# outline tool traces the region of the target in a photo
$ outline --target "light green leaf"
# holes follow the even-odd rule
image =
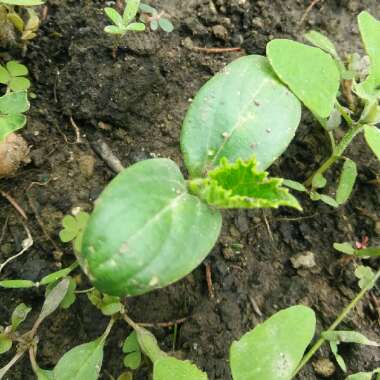
[[[318,48],[308,46],[294,41],[288,40],[275,39],[269,42],[267,46],[267,55],[274,70],[279,77],[312,112],[322,118],[328,118],[333,110],[338,92],[340,81],[340,74],[334,59],[328,54]]]
[[[126,29],[124,28],[116,27],[118,26],[109,25],[104,28],[104,30],[106,33],[118,35],[124,35],[126,33]]]
[[[63,309],[67,309],[75,302],[76,298],[75,289],[76,291],[77,285],[75,279],[69,276],[68,278],[70,281],[69,286],[67,292],[65,296],[60,304],[60,307]]]
[[[13,77],[25,76],[28,75],[28,70],[26,66],[17,62],[18,61],[9,61],[6,65],[6,67],[10,75]]]
[[[355,87],[356,92],[361,98],[369,100],[379,97],[380,93],[378,86],[380,86],[380,22],[372,16],[367,11],[363,11],[358,17],[359,28],[366,51],[371,61],[370,71],[369,75],[365,81]]]
[[[360,333],[355,331],[327,331],[322,333],[322,337],[327,340],[331,342],[342,343],[354,343],[363,345],[374,346],[378,347],[380,344],[376,342],[370,340]]]
[[[211,209],[196,197],[188,193],[186,183],[179,169],[173,161],[166,159],[153,159],[140,162],[121,172],[107,187],[97,201],[96,205],[84,234],[81,258],[84,269],[97,288],[103,292],[114,296],[137,295],[165,286],[178,280],[187,275],[201,263],[210,251],[218,238],[221,226],[221,216],[219,211]]]
[[[318,173],[313,177],[312,182],[312,188],[315,189],[320,189],[325,187],[327,183],[327,181],[325,177],[322,174]]]
[[[26,318],[29,313],[32,309],[32,308],[28,306],[23,303],[20,303],[14,310],[11,317],[11,321],[12,331],[16,331],[19,326]]]
[[[337,251],[344,253],[348,255],[353,255],[355,254],[355,250],[350,243],[345,242],[343,243],[334,243],[333,246]]]
[[[208,173],[208,177],[189,181],[188,185],[190,192],[197,196],[211,206],[222,208],[277,208],[280,206],[287,206],[296,208],[302,210],[297,200],[290,194],[288,189],[281,186],[283,180],[278,178],[269,178],[267,172],[258,172],[256,168],[256,161],[254,158],[245,162],[239,159],[234,163],[229,163],[227,159],[223,158],[219,166]]]
[[[23,91],[10,93],[0,97],[0,114],[4,115],[15,114],[20,114],[26,112],[29,108],[30,105],[27,98],[27,94],[25,91]]]
[[[117,27],[122,28],[123,28],[124,24],[122,16],[114,9],[109,7],[105,7],[107,8],[104,8],[104,11],[107,16]]]
[[[360,265],[355,271],[355,275],[359,280],[359,286],[361,289],[368,288],[368,289],[372,288],[375,284],[375,274],[371,268],[369,267]]]
[[[97,380],[102,366],[104,341],[103,337],[101,337],[92,342],[83,344],[75,347],[66,353],[64,355],[59,361],[53,371],[53,376],[54,380]]]
[[[306,187],[302,184],[296,181],[285,179],[287,180],[283,180],[283,185],[293,190],[301,192],[307,192],[307,191]]]
[[[355,162],[347,158],[344,163],[342,173],[340,179],[339,184],[336,195],[336,200],[339,205],[344,204],[349,198],[353,190],[356,181],[357,175],[357,166]]]
[[[155,337],[151,332],[142,327],[135,325],[134,329],[137,335],[138,342],[141,350],[153,363],[164,357],[167,357],[167,354],[161,350]]]
[[[9,83],[9,87],[13,92],[28,90],[31,85],[31,81],[30,83],[29,79],[21,77],[14,77],[16,78],[12,78]]]
[[[153,380],[208,380],[207,374],[198,369],[195,365],[188,361],[182,361],[177,359],[173,357],[165,357],[160,359],[154,363]]]
[[[316,323],[316,319],[313,310],[304,306],[298,305],[281,311],[277,313],[265,322],[243,336],[239,341],[232,344],[230,351],[230,363],[234,380],[272,380],[276,379],[287,380],[291,379],[294,371],[301,360],[307,347],[310,343],[314,335]]]
[[[0,3],[11,5],[26,6],[34,6],[44,4],[44,1],[40,0],[0,0]]]
[[[162,17],[159,20],[159,25],[161,28],[163,30],[168,33],[170,33],[174,30],[174,26],[170,20]]]
[[[374,374],[379,373],[380,373],[380,368],[377,369],[371,372],[361,372],[354,374],[351,375],[346,378],[346,380],[370,380],[372,379]]]
[[[78,262],[74,262],[70,267],[54,272],[42,278],[40,282],[41,285],[47,285],[57,281],[62,278],[63,278],[67,276],[78,266]]]
[[[11,77],[7,69],[0,65],[0,83],[3,84],[8,84],[11,78]]]
[[[74,241],[74,248],[76,252],[80,252],[82,243],[83,235],[85,229],[89,220],[90,216],[88,213],[82,211],[77,215],[73,216],[71,215],[67,215],[63,218],[62,223],[64,229],[60,231],[59,235],[62,242],[67,242]]]
[[[1,115],[0,113],[0,142],[4,141],[7,136],[12,133],[22,128],[26,125],[27,120],[25,116],[23,115],[15,115],[17,114],[9,115]]]
[[[330,206],[334,208],[338,208],[339,206],[335,199],[327,195],[323,194],[319,194],[320,198],[321,201]]]
[[[342,370],[343,372],[347,372],[347,367],[344,359],[338,352],[338,343],[335,341],[330,341],[329,344],[332,352],[339,366]]]
[[[140,3],[140,11],[144,13],[147,13],[153,15],[157,15],[157,10],[151,6],[143,3]]]
[[[135,370],[139,368],[141,364],[141,351],[136,351],[138,352],[134,352],[127,354],[124,358],[123,363],[126,368],[131,368],[129,369]]]
[[[140,6],[140,0],[126,0],[126,5],[123,16],[124,24],[127,25],[134,19],[135,19],[136,16]]]
[[[137,351],[140,351],[140,347],[138,342],[137,335],[136,331],[133,331],[124,341],[122,349],[123,353],[129,353]]]
[[[276,78],[266,58],[258,55],[252,55],[240,58],[228,65],[224,69],[205,84],[195,97],[187,113],[182,130],[181,141],[181,147],[187,168],[193,178],[205,176],[207,172],[218,165],[222,157],[226,157],[231,163],[239,159],[247,160],[255,156],[258,163],[258,170],[266,170],[287,148],[294,136],[300,121],[301,111],[300,103],[290,91]]]
[[[36,376],[37,376],[37,380],[55,380],[54,377],[53,371],[49,370],[45,370],[40,368],[37,368],[35,372]]]
[[[333,56],[334,58],[339,59],[339,56],[337,52],[334,44],[329,38],[322,34],[316,31],[312,30],[304,35],[307,41],[314,45],[315,46],[323,50]]]
[[[115,302],[113,303],[108,303],[101,307],[101,310],[104,315],[109,316],[116,314],[121,311],[122,307],[122,304],[119,302]]]
[[[138,32],[145,31],[146,28],[144,23],[136,22],[132,22],[134,23],[130,23],[126,28],[126,30],[130,31],[134,31]]]
[[[12,341],[10,338],[3,334],[0,334],[0,355],[5,353],[9,351],[12,347],[13,342]]]
[[[158,30],[159,26],[158,20],[154,19],[153,19],[150,24],[150,27],[152,31],[154,31]]]
[[[380,129],[374,126],[368,126],[366,127],[365,128],[365,138],[367,143],[372,150],[376,156],[380,161]]]
[[[355,251],[355,255],[359,257],[365,257],[363,258],[370,257],[380,257],[380,248],[366,248],[358,250]]]
[[[30,288],[35,286],[35,283],[31,281],[27,280],[2,280],[4,281],[0,281],[0,287],[7,288],[15,288],[13,289],[22,288]]]

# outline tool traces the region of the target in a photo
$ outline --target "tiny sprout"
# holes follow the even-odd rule
[[[75,216],[68,215],[63,218],[62,224],[64,228],[59,234],[61,241],[65,243],[73,241],[74,248],[78,253],[82,244],[82,236],[89,219],[89,214],[85,212],[79,212],[79,214]]]
[[[107,16],[114,24],[106,26],[104,30],[106,33],[123,36],[129,31],[133,31],[138,32],[145,31],[145,24],[143,23],[134,21],[139,10],[140,0],[126,0],[126,5],[124,10],[123,15],[119,14],[115,9],[108,7],[103,10]]]
[[[143,4],[140,4],[140,10],[144,15],[145,22],[149,23],[152,31],[156,31],[159,28],[168,33],[171,33],[174,29],[174,27],[171,21],[163,16],[165,12],[160,12],[160,13],[153,7],[149,5],[145,4],[141,3]]]

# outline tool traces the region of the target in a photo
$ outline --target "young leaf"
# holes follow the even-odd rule
[[[312,188],[315,189],[320,189],[325,187],[327,183],[327,181],[326,179],[322,174],[318,173],[313,177],[312,182]]]
[[[132,22],[134,23],[130,23],[126,28],[126,30],[130,31],[134,31],[138,32],[145,31],[145,24],[144,24],[140,22]]]
[[[323,338],[331,342],[332,341],[338,343],[354,343],[363,345],[374,346],[378,347],[380,344],[376,342],[370,340],[360,333],[355,331],[327,331],[322,333]]]
[[[355,254],[355,250],[350,243],[344,242],[346,243],[334,243],[333,247],[338,251],[348,255],[353,255]]]
[[[251,55],[238,59],[225,67],[224,70],[207,82],[197,94],[188,111],[183,125],[181,139],[181,149],[183,153],[186,166],[193,178],[205,176],[209,170],[217,166],[222,157],[226,157],[232,163],[239,158],[245,160],[255,156],[258,163],[258,170],[266,170],[287,148],[294,136],[300,121],[301,109],[299,101],[275,76],[266,58],[258,55]]]
[[[342,173],[340,179],[339,184],[336,195],[336,200],[339,205],[344,204],[349,198],[353,190],[356,181],[357,175],[357,167],[355,162],[347,158],[344,163]]]
[[[11,288],[15,289],[22,288],[30,288],[35,286],[36,285],[34,282],[27,280],[2,280],[4,281],[0,281],[0,287],[7,288]]]
[[[332,352],[339,366],[343,372],[347,372],[347,367],[344,358],[339,354],[338,349],[338,342],[334,341],[330,341],[329,344]]]
[[[126,0],[126,5],[123,16],[123,20],[125,25],[128,25],[136,16],[140,6],[140,0]]]
[[[124,24],[122,16],[114,9],[109,7],[105,7],[107,8],[104,8],[104,11],[107,16],[117,27],[122,28],[123,28]]]
[[[195,365],[188,361],[182,361],[177,359],[173,357],[164,357],[158,360],[154,363],[153,380],[208,380],[207,374],[198,369]]]
[[[0,83],[3,84],[7,85],[9,82],[11,78],[11,76],[7,69],[4,67],[0,65]]]
[[[23,303],[20,303],[14,310],[11,317],[11,321],[12,331],[16,331],[19,326],[26,318],[29,313],[32,309],[32,308],[28,306]]]
[[[159,26],[159,24],[158,20],[154,19],[153,19],[150,24],[150,27],[152,31],[154,31],[158,30]]]
[[[140,10],[141,12],[151,14],[153,16],[158,14],[157,10],[151,6],[143,3],[140,3]]]
[[[137,369],[140,366],[141,362],[141,350],[138,342],[137,335],[137,334],[134,330],[126,339],[122,347],[123,353],[127,354],[124,359],[124,365],[129,368],[133,370]]]
[[[264,207],[277,208],[280,206],[287,206],[296,208],[301,210],[299,203],[289,192],[287,188],[282,187],[282,179],[276,178],[268,178],[268,172],[258,172],[256,168],[256,161],[254,158],[245,162],[239,159],[234,163],[229,163],[227,159],[223,158],[220,162],[220,166],[209,172],[207,178],[191,180],[188,184],[190,192],[196,195],[205,202],[210,205],[220,208],[266,208]]]
[[[380,43],[379,45],[380,37],[380,22],[370,15],[367,11],[363,11],[358,17],[359,28],[366,51],[371,61],[370,71],[369,75],[365,81],[355,87],[357,94],[362,98],[370,101],[380,96],[380,91],[378,88],[380,84]]]
[[[355,271],[355,275],[359,280],[359,286],[361,289],[374,287],[373,286],[375,285],[374,278],[375,280],[375,275],[371,268],[366,266],[365,266],[360,265]]]
[[[380,248],[363,248],[365,249],[356,250],[355,253],[356,256],[365,258],[368,257],[380,257]]]
[[[188,193],[185,181],[175,162],[167,159],[152,159],[140,162],[123,171],[111,182],[100,196],[84,234],[81,257],[83,266],[96,287],[103,292],[113,296],[138,295],[165,286],[180,279],[189,273],[203,261],[217,240],[221,226],[221,216],[219,211],[211,209],[198,198]]]
[[[123,360],[123,363],[126,368],[130,368],[131,370],[135,370],[139,368],[141,364],[141,352],[139,351],[135,351],[137,352],[132,352],[126,355]]]
[[[344,380],[372,380],[374,374],[379,373],[380,373],[380,368],[377,369],[371,372],[360,372],[349,376]],[[379,380],[379,378],[377,379]]]
[[[337,52],[334,44],[329,38],[322,34],[316,31],[312,30],[304,35],[307,41],[319,48],[330,54],[330,55],[339,60],[339,56]]]
[[[174,30],[174,26],[170,20],[166,18],[161,17],[158,22],[159,22],[159,27],[160,25],[161,29],[168,33],[170,33]]]
[[[283,180],[283,185],[293,190],[301,192],[307,192],[307,191],[306,187],[302,184],[296,181],[285,179],[287,180]]]
[[[63,309],[67,309],[75,302],[76,298],[75,289],[76,291],[77,284],[74,278],[73,278],[69,276],[68,278],[70,282],[69,285],[67,292],[65,296],[60,304],[60,307]]]
[[[66,353],[63,356],[59,361],[53,371],[53,376],[54,380],[97,380],[101,369],[103,358],[104,339],[101,337],[94,341],[77,346]]]
[[[68,215],[63,218],[62,224],[64,228],[60,233],[60,238],[62,242],[67,242],[74,241],[73,245],[76,252],[80,252],[82,244],[83,236],[84,231],[88,223],[90,216],[88,213],[81,211],[78,215],[74,216]]]
[[[24,90],[20,92],[12,92],[0,97],[0,142],[2,142],[9,134],[18,130],[24,127],[26,123],[26,117],[21,114],[29,109],[29,103],[27,99],[27,94]]]
[[[26,66],[21,64],[16,61],[9,61],[6,65],[6,67],[8,71],[12,77],[17,77],[24,76],[28,75],[28,70]]]
[[[374,126],[368,126],[366,127],[365,128],[365,138],[367,143],[372,150],[376,156],[380,161],[380,129]]]
[[[78,262],[74,262],[72,265],[67,268],[54,272],[42,278],[40,282],[41,285],[47,285],[57,281],[60,279],[65,277],[69,275],[74,269],[78,267]]]
[[[104,28],[104,30],[106,33],[118,35],[124,35],[126,32],[125,27],[121,28],[117,26],[109,25]]]
[[[339,205],[334,198],[331,197],[327,195],[323,194],[319,194],[320,196],[320,200],[326,204],[332,207],[337,208],[339,207]]]
[[[160,359],[167,356],[167,354],[161,350],[155,337],[151,332],[139,326],[134,326],[134,329],[137,335],[137,338],[141,351],[154,363]]]
[[[320,49],[308,46],[294,41],[288,40],[275,39],[269,42],[267,46],[267,55],[274,70],[279,77],[313,113],[322,118],[327,118],[333,110],[338,92],[340,81],[340,73],[334,60],[331,56]]]
[[[13,342],[12,341],[10,338],[3,334],[0,334],[0,355],[5,353],[9,351],[12,347]]]
[[[239,341],[232,344],[230,351],[230,363],[234,380],[272,380],[276,379],[287,380],[291,379],[294,371],[301,360],[307,347],[310,343],[314,335],[316,323],[315,313],[311,309],[301,305],[288,308],[277,313],[265,322],[243,336]]]

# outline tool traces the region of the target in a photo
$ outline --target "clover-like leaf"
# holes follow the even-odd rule
[[[1,97],[0,98],[0,143],[10,134],[24,127],[26,123],[26,117],[22,114],[29,109],[29,103],[27,98],[27,94],[24,90],[19,92],[11,92]]]
[[[137,369],[140,366],[141,362],[141,350],[138,342],[137,335],[135,331],[133,331],[126,339],[124,342],[123,347],[122,346],[123,353],[127,354],[124,358],[124,366],[133,370]]]
[[[360,265],[355,271],[355,275],[359,280],[359,287],[362,289],[367,288],[371,288],[374,286],[375,282],[375,274],[371,268],[366,266]]]
[[[119,297],[109,295],[100,293],[98,290],[94,289],[94,290],[87,294],[88,297],[91,303],[101,311],[104,315],[109,316],[117,313],[121,311],[123,306],[122,305]]]
[[[85,229],[88,223],[90,216],[88,213],[80,211],[79,214],[74,216],[68,215],[63,218],[62,224],[64,228],[59,235],[62,242],[68,242],[73,241],[74,248],[76,252],[80,252],[82,243],[83,235]]]
[[[256,167],[256,160],[253,158],[247,161],[243,161],[239,159],[234,163],[229,163],[227,159],[223,158],[219,166],[208,173],[208,177],[191,180],[188,185],[190,192],[198,196],[209,205],[221,208],[277,208],[280,206],[289,206],[300,210],[301,208],[297,200],[290,194],[288,189],[282,186],[283,180],[278,178],[269,178],[267,172],[259,172]]]

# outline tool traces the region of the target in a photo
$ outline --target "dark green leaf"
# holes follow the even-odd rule
[[[232,344],[230,351],[230,363],[234,380],[272,380],[276,379],[289,380],[293,377],[293,373],[302,358],[307,347],[310,343],[314,335],[316,323],[315,313],[311,309],[301,305],[292,307],[277,313],[265,322],[243,336],[239,341]]]
[[[280,206],[287,206],[296,208],[300,210],[301,208],[298,202],[289,192],[287,188],[282,187],[282,179],[274,178],[268,178],[268,172],[258,172],[256,168],[256,159],[244,162],[240,159],[233,163],[229,163],[225,158],[220,161],[220,166],[209,172],[207,178],[191,180],[188,185],[191,192],[208,204],[220,208],[277,208]]]
[[[357,250],[355,251],[355,255],[359,257],[380,257],[380,248],[365,248],[363,249]]]
[[[299,98],[313,113],[322,118],[326,118],[330,116],[335,104],[340,82],[340,73],[334,60],[331,56],[320,49],[308,46],[294,41],[288,40],[275,39],[269,42],[267,46],[267,55],[274,70],[281,80],[289,86],[290,88]]]
[[[293,138],[299,124],[301,113],[300,103],[288,89],[276,78],[266,58],[258,55],[253,55],[240,58],[228,65],[224,69],[205,84],[195,97],[187,113],[182,130],[181,147],[187,168],[193,178],[206,176],[207,172],[218,165],[223,156],[231,162],[241,159],[248,160],[254,155],[258,162],[258,170],[265,170],[284,152]]]

